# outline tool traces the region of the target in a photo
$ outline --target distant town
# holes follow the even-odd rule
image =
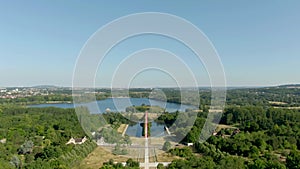
[[[34,96],[38,96],[38,95],[42,96],[46,96],[54,93],[51,90],[43,88],[0,88],[0,98],[10,99],[26,97]]]

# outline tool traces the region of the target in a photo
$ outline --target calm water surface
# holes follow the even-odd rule
[[[97,108],[93,108],[92,103],[85,103],[75,105],[77,106],[87,106],[89,109],[91,113],[103,113],[108,107],[112,112],[121,111],[125,111],[126,107],[128,107],[134,105],[138,106],[143,104],[147,105],[158,106],[166,109],[166,111],[170,112],[181,111],[185,111],[185,109],[190,108],[195,108],[195,106],[181,104],[165,102],[146,98],[129,98],[131,99],[125,98],[108,98],[108,99],[96,101],[98,106],[98,110]],[[54,104],[44,104],[30,105],[30,107],[49,107],[68,108],[74,108],[74,104],[70,103],[56,103]],[[115,103],[119,106],[116,109]],[[127,101],[129,100],[130,102]]]
[[[188,108],[195,108],[195,106],[181,104],[165,102],[146,98],[129,98],[130,102],[128,102],[128,98],[108,98],[108,99],[96,101],[98,106],[99,107],[92,107],[93,103],[85,103],[75,105],[77,106],[84,106],[88,107],[89,111],[92,113],[103,113],[108,108],[113,112],[125,111],[126,107],[128,107],[134,105],[138,106],[143,104],[147,105],[158,106],[166,109],[167,112],[184,111]],[[152,122],[151,131],[151,137],[156,137],[163,136],[165,135],[164,126],[165,125],[157,124],[156,122]],[[135,124],[137,125],[129,126],[126,132],[129,136],[143,137],[142,136],[142,128],[139,123]],[[56,104],[46,104],[30,105],[30,107],[48,107],[69,108],[74,108],[74,104],[68,103],[58,103]],[[116,109],[115,103],[119,106]]]

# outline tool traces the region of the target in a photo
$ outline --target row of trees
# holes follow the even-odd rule
[[[106,161],[100,169],[114,169],[112,168],[117,169],[137,169],[141,168],[139,166],[139,162],[134,161],[134,160],[130,158],[126,161],[126,165],[124,167],[122,163],[117,163],[112,160],[114,159],[110,159],[107,163]]]
[[[37,104],[46,103],[52,101],[67,102],[71,102],[72,100],[72,95],[70,94],[53,94],[49,95],[40,95],[25,97],[21,97],[10,99],[8,99],[0,98],[0,104]]]

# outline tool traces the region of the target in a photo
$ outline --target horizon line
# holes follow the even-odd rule
[[[52,87],[61,88],[84,88],[93,89],[91,88],[100,89],[111,89],[112,87],[104,86],[97,86],[93,87],[83,86],[78,87],[70,86],[52,85],[34,85],[32,86],[0,86],[0,88],[37,88],[41,87],[48,88]],[[272,87],[287,86],[300,85],[300,83],[285,83],[287,84],[282,84],[264,85],[236,85],[218,86],[214,86],[218,88],[220,87],[231,88],[255,88]],[[129,90],[130,89],[139,88],[143,88],[147,89],[152,88],[211,88],[212,86],[207,85],[203,86],[202,85],[198,86],[185,86],[181,87],[177,86],[149,86],[145,87],[143,86],[129,87]],[[128,87],[114,87],[112,88],[115,89],[127,89]]]

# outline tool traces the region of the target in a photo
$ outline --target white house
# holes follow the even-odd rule
[[[193,143],[187,143],[187,146],[193,146]]]
[[[0,143],[1,143],[5,144],[6,142],[6,138],[2,139],[1,138]]]
[[[87,140],[86,136],[83,138],[73,138],[73,137],[65,144],[82,144]]]

